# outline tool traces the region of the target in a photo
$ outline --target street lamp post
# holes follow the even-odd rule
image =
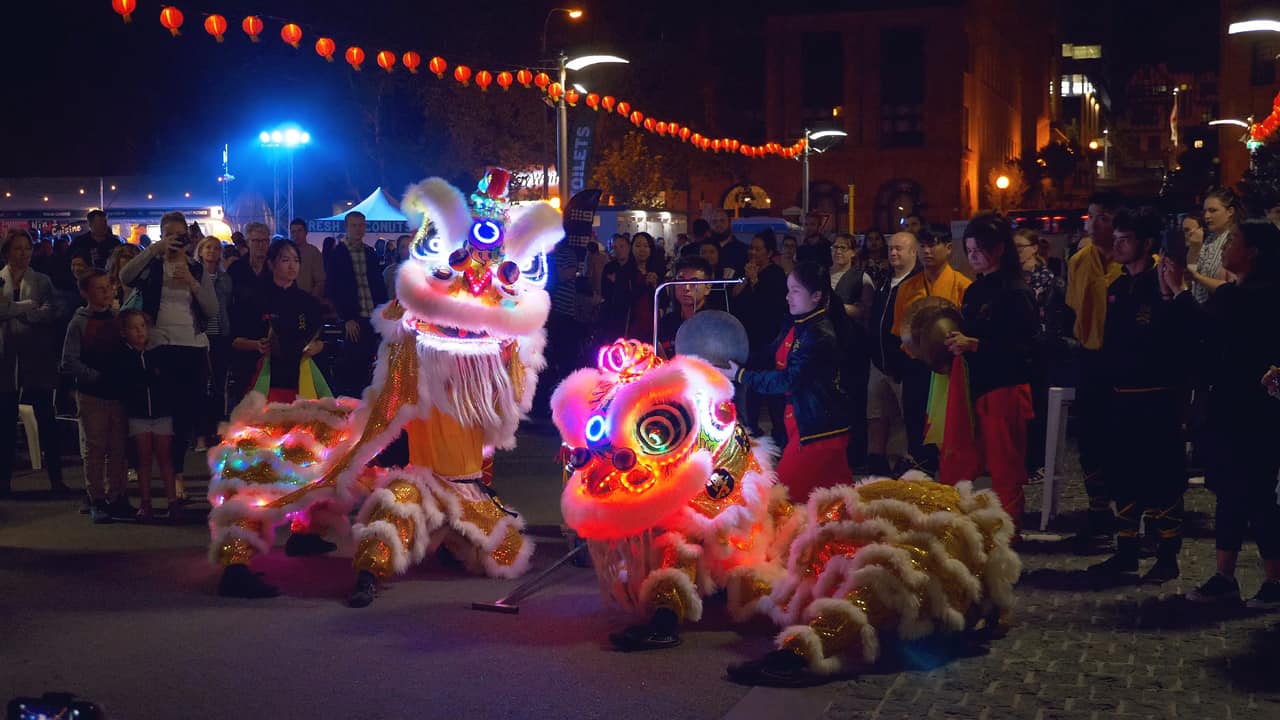
[[[567,88],[568,71],[578,71],[590,66],[600,64],[629,64],[629,60],[613,55],[587,55],[570,59],[562,52],[558,58],[558,79],[562,92],[556,103],[557,169],[559,199],[562,208],[566,208],[569,200],[569,180],[567,102],[563,90]],[[549,184],[549,179],[544,172],[544,186]]]
[[[803,228],[810,210],[810,177],[809,158],[811,152],[820,154],[831,148],[839,138],[847,137],[847,133],[839,130],[824,130],[812,132],[807,127],[804,132],[804,146],[801,154],[802,170],[802,202],[800,223]],[[832,142],[820,149],[814,148],[813,141],[826,139],[831,138]]]
[[[557,120],[557,161],[559,176],[558,188],[561,203],[566,204],[567,185],[563,169],[566,163],[567,149],[567,109],[563,94],[556,105]],[[580,19],[584,14],[581,9],[556,7],[549,10],[545,18],[541,39],[542,58],[548,58],[548,38],[549,22],[554,15],[562,13],[572,20]],[[562,50],[558,55],[559,83],[562,89],[566,88],[566,57]],[[544,163],[543,170],[543,198],[549,195],[549,171]]]

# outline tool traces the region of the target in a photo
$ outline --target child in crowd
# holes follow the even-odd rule
[[[134,445],[141,501],[137,516],[138,522],[151,522],[153,518],[151,503],[151,473],[153,462],[158,462],[168,503],[168,520],[172,523],[181,520],[182,502],[176,494],[175,474],[170,460],[173,426],[171,398],[173,394],[167,386],[167,374],[155,349],[148,350],[149,322],[145,312],[129,308],[120,313],[119,319],[125,346],[119,351],[116,367],[119,384],[128,421],[128,435]]]
[[[133,517],[135,512],[128,502],[124,428],[126,421],[115,378],[110,376],[110,364],[120,345],[120,328],[112,303],[112,288],[108,275],[90,267],[79,280],[80,293],[87,305],[77,310],[68,327],[62,351],[61,371],[74,377],[77,383],[77,399],[82,440],[85,479],[92,522],[97,524],[110,523],[113,518]]]

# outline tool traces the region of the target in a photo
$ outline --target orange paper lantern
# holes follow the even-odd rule
[[[454,69],[454,77],[459,83],[465,87],[469,86],[469,81],[472,75],[472,71],[468,66],[460,65]]]
[[[679,136],[682,142],[688,142],[690,138],[691,134],[690,128],[686,127],[682,127],[679,131]]]
[[[335,43],[331,38],[325,37],[320,37],[315,44],[315,50],[317,54],[329,62],[333,62],[333,55],[336,49]]]
[[[421,56],[417,53],[413,51],[406,51],[402,57],[402,61],[405,67],[409,70],[411,74],[416,74],[421,61]]]
[[[448,67],[447,62],[441,57],[435,56],[430,59],[428,66],[430,71],[437,75],[438,78],[443,79],[443,75]]]
[[[493,76],[491,72],[486,70],[482,70],[476,73],[475,80],[476,84],[483,92],[487,92],[487,88],[493,83]]]
[[[540,90],[546,91],[551,82],[549,77],[546,73],[538,72],[534,78],[533,82]]]
[[[508,91],[514,80],[513,74],[508,71],[500,71],[496,77],[496,82],[501,87],[504,92]]]
[[[668,128],[668,124],[664,121],[660,121],[656,123],[656,132],[660,135],[666,135]]]
[[[122,16],[123,22],[130,23],[132,14],[136,8],[136,0],[113,0],[112,3],[113,10],[118,14]]]
[[[585,98],[586,105],[594,111],[598,111],[600,100],[600,96],[595,93],[588,93]]]
[[[721,150],[722,145],[722,141],[719,139],[714,139],[711,144],[713,151],[717,153]]]
[[[392,72],[397,61],[395,53],[387,50],[382,50],[377,54],[376,59],[377,64],[388,73]]]
[[[698,133],[693,133],[691,139],[693,144],[700,147],[702,143],[703,137]]]
[[[652,118],[645,118],[643,122],[643,126],[645,130],[651,133],[655,131],[655,123]],[[634,115],[639,113],[633,113]]]
[[[581,98],[581,94],[576,90],[571,88],[565,92],[565,100],[571,107],[575,107]]]
[[[616,103],[616,99],[614,97],[606,95],[601,100],[601,107],[607,112],[613,112]]]
[[[248,16],[242,22],[242,29],[250,38],[252,42],[259,42],[259,36],[263,30],[264,26],[262,20],[256,16]]]
[[[727,141],[729,150],[732,152],[737,152],[740,146],[740,142],[736,139],[731,139]]]
[[[180,35],[179,30],[183,23],[184,19],[182,12],[176,8],[171,6],[167,6],[162,9],[160,16],[160,23],[175,37]]]
[[[228,23],[224,16],[218,14],[208,15],[203,24],[207,33],[214,37],[217,42],[222,43],[224,40],[224,35],[228,28]]]
[[[294,48],[298,48],[303,35],[301,28],[292,22],[283,26],[280,33],[282,40]]]
[[[516,74],[517,81],[525,88],[529,88],[533,80],[533,76],[532,72],[526,69],[521,69]]]
[[[351,65],[355,71],[361,71],[361,66],[365,59],[365,53],[359,46],[350,46],[345,53],[345,60]]]
[[[631,107],[629,103],[625,101],[620,101],[617,106],[617,112],[624,117],[629,117],[631,112]]]
[[[558,102],[559,100],[564,94],[562,86],[558,83],[552,83],[547,87],[547,92],[549,96],[553,101]]]

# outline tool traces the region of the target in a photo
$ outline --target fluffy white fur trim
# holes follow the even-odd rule
[[[375,539],[380,541],[390,549],[392,571],[398,575],[406,572],[410,564],[410,552],[404,546],[395,527],[391,522],[384,520],[377,520],[368,524],[362,524],[355,526],[355,537],[358,544],[366,539]]]
[[[702,618],[703,605],[701,597],[691,580],[680,570],[673,568],[661,568],[650,573],[645,579],[640,588],[640,596],[642,604],[647,614],[652,614],[654,607],[652,603],[654,594],[659,585],[669,581],[675,588],[684,604],[686,615],[683,619],[688,622],[697,622]]]

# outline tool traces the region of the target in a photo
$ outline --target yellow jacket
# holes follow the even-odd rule
[[[1068,280],[1066,303],[1076,314],[1074,335],[1084,348],[1094,350],[1102,348],[1105,324],[1108,288],[1121,274],[1122,268],[1119,264],[1105,260],[1096,246],[1090,243],[1078,250],[1070,259],[1068,265]]]
[[[898,290],[894,308],[894,320],[892,328],[892,334],[901,338],[901,326],[903,317],[907,308],[917,301],[929,297],[941,297],[949,300],[958,306],[962,304],[965,292],[972,283],[972,279],[954,270],[949,264],[942,269],[936,282],[929,283],[923,271],[903,281]]]

